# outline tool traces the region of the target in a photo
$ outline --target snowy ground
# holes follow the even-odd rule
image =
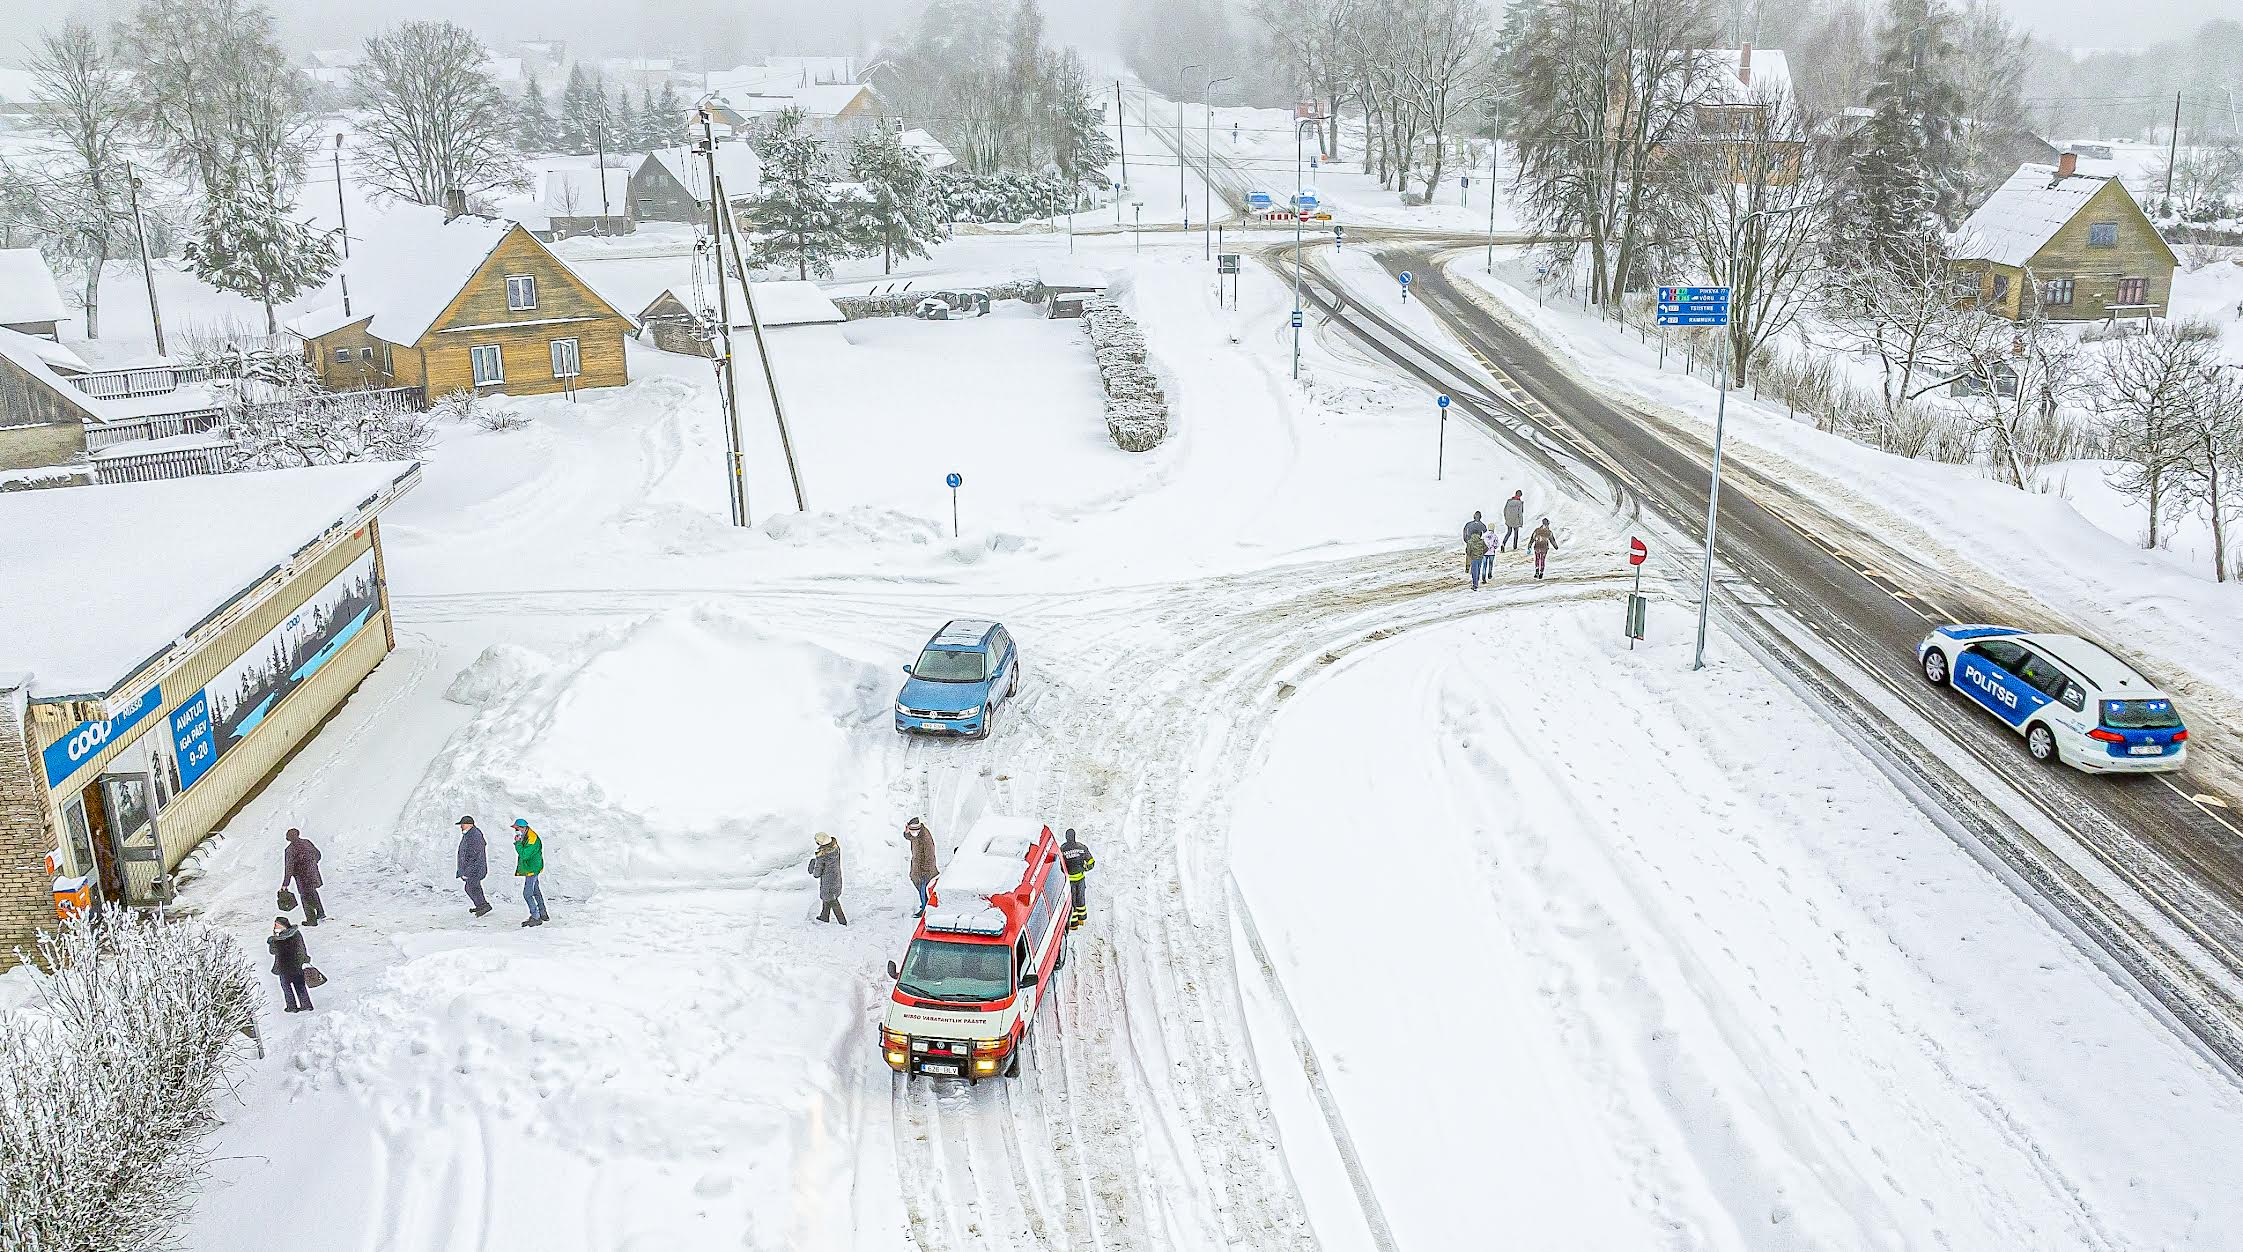
[[[756,379],[743,386],[757,528],[727,527],[709,366],[634,348],[629,388],[517,402],[526,430],[445,429],[420,487],[383,521],[401,648],[231,826],[187,900],[254,945],[269,922],[280,829],[298,824],[323,845],[334,921],[308,934],[328,983],[312,1016],[268,1016],[270,1052],[229,1105],[186,1246],[217,1249],[1360,1248],[1382,1222],[1403,1246],[1649,1247],[2219,1247],[2243,1219],[2220,1168],[2243,1122],[2239,1097],[1889,790],[1870,766],[1745,660],[1694,678],[1673,648],[1619,646],[1622,523],[1566,498],[1459,422],[1437,483],[1431,400],[1313,330],[1294,386],[1281,279],[1249,264],[1236,310],[1220,308],[1197,242],[1171,233],[1077,239],[1075,259],[1115,275],[1176,409],[1170,441],[1138,457],[1111,448],[1080,327],[1004,313],[952,324],[890,320],[773,339],[811,507],[797,515]],[[1017,1084],[894,1083],[872,1048],[883,967],[909,931],[901,821],[918,813],[947,841],[987,810],[1077,825],[1099,851],[1094,916]],[[887,716],[902,661],[944,618],[996,614],[1022,642],[1028,678],[1012,720],[985,744],[899,742]],[[461,813],[498,835],[519,814],[546,834],[553,926],[522,931],[498,845],[493,917],[471,920],[448,872]],[[1548,582],[1507,557],[1492,589],[1464,588],[1456,527],[1520,487],[1562,540]],[[951,242],[908,274],[1010,274],[1068,255],[1064,235]],[[852,927],[819,928],[805,862],[816,830],[844,840]],[[660,278],[664,252],[598,240],[579,259],[621,284]],[[1633,367],[1554,316],[1587,369]],[[941,480],[965,474],[958,538]]]

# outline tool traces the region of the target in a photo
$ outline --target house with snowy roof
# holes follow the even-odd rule
[[[1796,181],[1801,170],[1808,136],[1800,124],[1787,54],[1779,49],[1756,49],[1748,42],[1735,49],[1714,48],[1702,50],[1702,76],[1695,89],[1688,130],[1698,147],[1712,146],[1727,154],[1733,176],[1740,181],[1761,181],[1761,168],[1766,166],[1766,181],[1780,186]]]
[[[343,301],[290,320],[322,384],[334,390],[417,387],[428,401],[456,391],[538,394],[623,385],[628,379],[622,341],[635,325],[521,223],[408,205],[390,212],[370,229],[340,273]]]
[[[628,156],[604,167],[566,167],[545,169],[539,173],[536,207],[545,224],[540,237],[548,241],[589,234],[607,235],[632,233],[636,228],[629,211],[631,170]]]
[[[898,139],[904,148],[916,155],[930,174],[939,172],[956,164],[956,157],[942,142],[924,128],[911,128],[902,132]]]
[[[738,88],[713,91],[702,102],[716,122],[731,129],[735,136],[747,136],[788,108],[800,109],[804,115],[806,132],[828,140],[839,140],[881,123],[884,107],[872,88],[860,83]]]
[[[2178,258],[2116,175],[2081,173],[2076,154],[2065,152],[2054,165],[2025,163],[1949,238],[1947,251],[1965,290],[1975,290],[1981,309],[2011,320],[2081,321],[2166,315]]]
[[[792,280],[758,281],[752,285],[754,303],[751,315],[748,292],[734,276],[725,277],[732,329],[738,335],[750,334],[755,328],[798,342],[815,338],[831,344],[844,344],[838,329],[848,318],[823,289],[813,282]],[[665,351],[706,357],[713,355],[712,335],[719,318],[715,291],[681,293],[676,286],[662,290],[638,315],[643,337]]]
[[[0,249],[0,328],[48,339],[57,338],[58,324],[69,315],[52,272],[42,254],[35,248]]]
[[[631,215],[638,221],[707,223],[710,204],[710,178],[706,158],[696,156],[691,148],[681,146],[654,150],[635,158],[628,181],[627,194]],[[721,139],[716,146],[716,172],[729,202],[737,206],[760,191],[762,169],[760,159],[745,139]]]

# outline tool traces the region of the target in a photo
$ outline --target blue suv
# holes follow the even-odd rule
[[[903,667],[909,678],[897,696],[895,712],[897,732],[905,734],[924,732],[986,737],[993,731],[998,706],[1018,691],[1019,663],[1014,642],[1003,625],[987,621],[950,621],[927,642],[915,664]]]

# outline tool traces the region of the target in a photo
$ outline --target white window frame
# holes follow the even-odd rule
[[[348,364],[352,359],[352,350],[346,346],[334,348],[334,356],[336,364]]]
[[[552,365],[553,376],[557,378],[576,378],[582,375],[580,345],[577,337],[549,340],[549,359]],[[562,357],[565,344],[568,369],[564,371]]]
[[[509,311],[535,311],[538,306],[535,275],[516,274],[506,276],[507,303]]]
[[[470,346],[472,384],[477,387],[503,385],[505,381],[503,354],[499,344]],[[493,367],[487,376],[484,366],[486,352]]]

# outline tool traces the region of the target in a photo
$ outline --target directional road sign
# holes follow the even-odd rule
[[[1296,309],[1291,312],[1290,322],[1291,328],[1297,330],[1302,328],[1303,324],[1303,315],[1301,310]]]
[[[962,475],[956,472],[952,472],[947,475],[945,480],[946,484],[949,488],[956,489],[963,485]]]
[[[1660,286],[1656,297],[1660,303],[1686,303],[1709,302],[1726,304],[1730,301],[1731,289],[1727,287]]]
[[[1406,270],[1399,273],[1398,278],[1400,285],[1407,287],[1413,282],[1413,275],[1411,271]]]
[[[1679,314],[1675,315],[1661,314],[1658,318],[1658,324],[1665,326],[1694,327],[1724,327],[1730,323],[1726,312],[1717,314]]]
[[[1437,400],[1437,404],[1440,409],[1445,411],[1451,404],[1451,396],[1444,394],[1438,396]]]
[[[1218,254],[1218,274],[1233,275],[1240,273],[1241,254]]]

